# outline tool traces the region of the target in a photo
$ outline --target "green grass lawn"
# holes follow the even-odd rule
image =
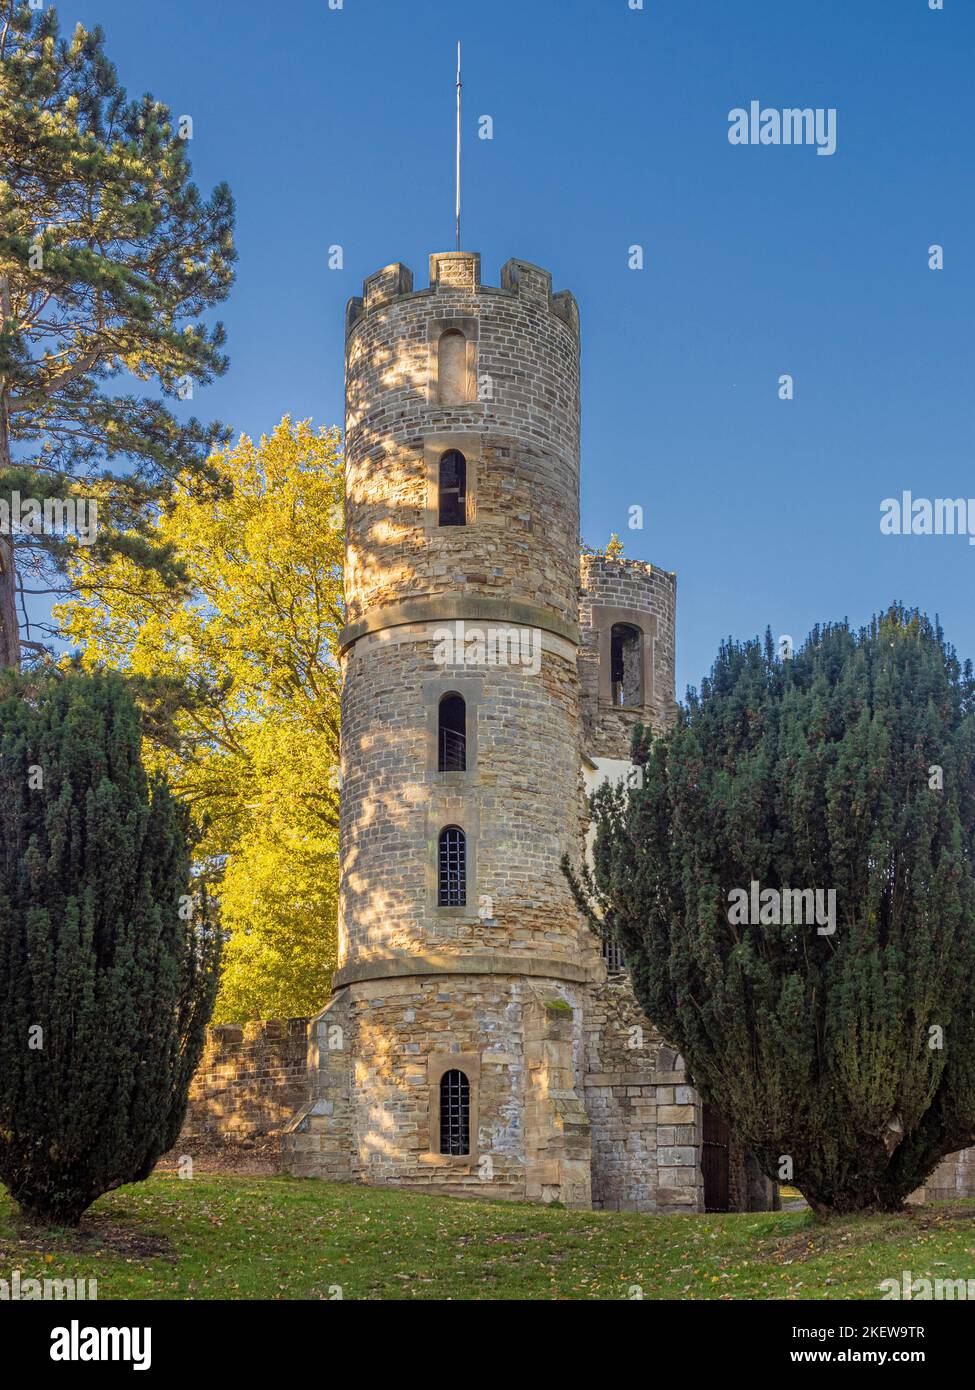
[[[445,1198],[279,1177],[200,1176],[185,1181],[167,1173],[104,1197],[89,1212],[79,1232],[38,1232],[18,1227],[10,1199],[0,1194],[0,1276],[97,1278],[99,1299],[329,1299],[338,1285],[345,1299],[624,1299],[642,1295],[649,1299],[876,1299],[879,1281],[910,1269],[915,1278],[975,1278],[975,1202],[917,1208],[903,1215],[868,1217],[819,1226],[806,1211],[762,1215],[662,1216],[567,1211],[532,1205]]]

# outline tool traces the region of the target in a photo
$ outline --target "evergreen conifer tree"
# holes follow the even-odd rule
[[[224,426],[203,424],[185,412],[195,389],[226,371],[223,327],[202,321],[205,313],[226,297],[233,278],[233,201],[225,184],[204,199],[192,181],[188,151],[193,124],[149,96],[130,101],[104,51],[103,32],[78,25],[70,39],[61,39],[54,9],[29,7],[21,0],[0,0],[0,522],[0,666],[17,666],[23,647],[43,647],[19,629],[28,612],[23,596],[65,593],[71,517],[83,506],[86,545],[97,527],[92,554],[122,552],[177,582],[170,556],[139,529],[152,518],[178,473],[196,472],[208,484],[207,456],[229,437]]]
[[[641,787],[602,787],[594,798],[596,829],[593,871],[574,881],[581,906],[622,945],[641,1006],[687,1061],[694,1083],[773,1179],[791,1179],[818,1213],[897,1208],[946,1154],[975,1144],[975,689],[970,662],[962,669],[939,629],[916,611],[895,607],[857,634],[844,624],[816,628],[795,656],[778,659],[771,640],[724,644],[710,676],[663,738],[638,729],[633,754],[643,771]],[[823,892],[814,920],[792,890]],[[830,930],[828,901],[835,891],[835,930]],[[754,883],[761,908],[752,912]]]
[[[74,674],[30,680],[6,671],[0,681],[0,1176],[27,1217],[42,1222],[73,1225],[100,1193],[145,1177],[178,1136],[215,993],[218,944],[204,905],[192,899],[186,815],[162,781],[148,782],[140,760],[140,727],[136,709],[121,677]]]

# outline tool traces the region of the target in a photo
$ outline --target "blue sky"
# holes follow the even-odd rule
[[[194,121],[193,166],[201,186],[227,179],[238,202],[239,278],[224,312],[232,364],[228,376],[194,401],[193,410],[258,435],[285,414],[342,423],[343,304],[374,268],[401,259],[425,285],[428,252],[453,247],[453,46],[463,40],[465,111],[464,248],[481,251],[483,277],[492,284],[511,255],[542,264],[579,299],[583,328],[583,533],[595,545],[619,531],[629,554],[678,571],[678,696],[709,669],[721,637],[789,633],[799,640],[814,622],[847,617],[858,623],[896,598],[938,614],[961,656],[975,655],[974,550],[962,537],[880,535],[880,501],[887,496],[975,497],[973,461],[973,221],[971,75],[975,58],[975,4],[948,0],[940,13],[921,0],[648,0],[635,12],[625,0],[496,0],[492,3],[390,0],[290,0],[274,5],[213,0],[70,0],[58,7],[63,26],[103,24],[108,50],[131,94],[148,90]],[[731,146],[727,113],[755,99],[767,107],[836,107],[837,153],[827,158],[808,147]],[[944,245],[945,269],[928,269],[930,244]],[[493,116],[494,140],[477,139],[479,115]],[[328,270],[329,245],[343,246],[345,269]],[[781,374],[794,376],[795,400],[778,399]],[[645,269],[628,269],[630,245],[644,246]],[[631,506],[644,507],[644,530],[627,529]]]

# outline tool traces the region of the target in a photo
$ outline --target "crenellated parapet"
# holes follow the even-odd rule
[[[346,312],[346,334],[350,332],[364,315],[409,298],[424,298],[443,293],[475,293],[486,296],[496,295],[519,296],[544,304],[548,311],[563,321],[578,338],[580,324],[578,306],[573,294],[567,290],[553,292],[551,272],[522,259],[512,258],[500,270],[500,287],[481,284],[480,254],[476,252],[455,251],[432,253],[429,258],[429,288],[414,290],[413,270],[398,261],[375,272],[364,280],[362,294],[349,299]]]
[[[416,615],[416,604],[434,604],[437,615],[446,616],[445,602],[479,605],[477,614],[455,611],[450,617],[490,616],[490,606],[527,605],[537,611],[532,624],[573,637],[578,621],[575,556],[579,500],[579,320],[574,298],[568,292],[552,293],[550,272],[522,260],[510,259],[501,272],[501,286],[482,285],[477,252],[438,252],[430,257],[430,287],[415,291],[411,270],[397,261],[365,279],[362,296],[350,302],[346,352],[346,485],[348,536],[346,595],[352,633]],[[465,526],[441,528],[436,514],[440,460],[453,449],[465,458]]]

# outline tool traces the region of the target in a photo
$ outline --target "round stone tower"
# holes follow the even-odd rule
[[[579,334],[577,304],[568,292],[552,294],[550,274],[521,260],[507,262],[498,288],[481,285],[476,253],[442,253],[430,259],[430,289],[413,291],[411,272],[397,263],[371,276],[347,313],[346,556],[338,968],[333,1005],[318,1021],[318,1100],[304,1116],[299,1171],[589,1205],[590,1128],[582,1105],[584,1004],[599,950],[574,907],[559,861],[578,847],[581,701],[578,680]],[[341,1172],[344,1139],[350,1168]]]

